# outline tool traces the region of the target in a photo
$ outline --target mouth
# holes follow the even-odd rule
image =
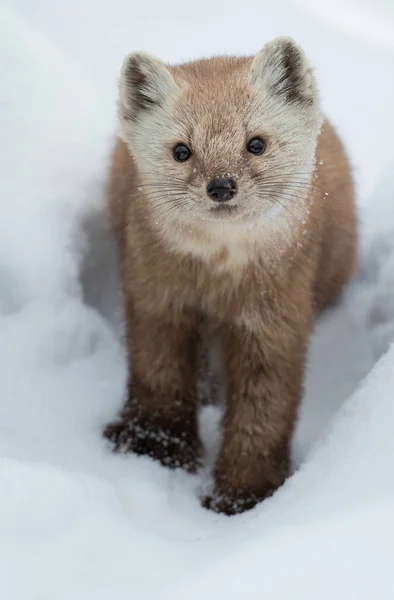
[[[229,204],[217,204],[209,209],[209,213],[213,216],[219,218],[227,218],[236,216],[238,212],[238,206]]]

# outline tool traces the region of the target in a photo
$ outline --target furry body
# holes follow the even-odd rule
[[[226,381],[226,407],[223,422],[223,441],[215,469],[215,490],[203,503],[214,510],[232,514],[249,508],[280,486],[288,475],[290,443],[302,391],[308,340],[316,313],[335,299],[355,269],[356,233],[352,179],[346,156],[337,136],[327,120],[323,124],[314,78],[301,49],[289,39],[280,39],[268,45],[254,58],[216,58],[169,68],[143,52],[129,56],[123,65],[120,100],[121,135],[113,155],[110,190],[110,207],[118,242],[126,304],[130,373],[127,402],[119,422],[109,426],[106,433],[119,450],[147,454],[172,467],[182,466],[193,472],[200,465],[201,449],[197,426],[197,359],[202,330],[207,330],[220,342],[222,363]],[[237,183],[238,194],[225,206],[216,206],[206,193],[206,185],[215,177],[232,177]],[[248,139],[259,134],[268,143],[263,156],[250,156],[244,148]],[[175,144],[186,140],[193,153],[187,163],[177,164],[170,153]]]

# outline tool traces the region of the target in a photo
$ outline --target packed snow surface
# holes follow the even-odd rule
[[[247,598],[307,600],[394,599],[394,345],[394,160],[392,141],[394,133],[394,14],[390,1],[330,2],[245,0],[176,2],[95,1],[3,0],[0,6],[0,385],[0,597],[5,600],[106,600],[110,598],[243,600]],[[144,457],[112,455],[101,435],[102,427],[121,407],[126,368],[121,341],[122,321],[113,247],[104,212],[106,167],[115,129],[116,80],[124,53],[143,48],[170,62],[216,53],[253,53],[275,35],[291,35],[303,44],[317,71],[325,109],[343,137],[353,163],[358,189],[362,235],[359,273],[338,304],[320,318],[311,344],[305,397],[294,442],[295,474],[276,495],[245,515],[229,518],[203,510],[198,501],[208,481],[207,471],[197,476],[168,471]],[[218,416],[211,406],[201,416],[202,431],[210,454],[214,445]]]

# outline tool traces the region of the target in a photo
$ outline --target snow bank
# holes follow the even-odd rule
[[[320,20],[294,3],[264,3],[228,1],[225,6],[203,0],[179,6],[175,1],[137,6],[123,0],[108,3],[5,0],[0,7],[0,379],[0,596],[8,600],[98,600],[118,595],[140,598],[243,598],[247,595],[272,598],[393,598],[394,522],[393,406],[394,350],[390,345],[394,335],[394,182],[391,168],[394,92],[394,55],[388,45],[365,43],[352,35],[346,22],[335,30],[333,13]],[[171,61],[219,51],[253,52],[272,36],[288,33],[301,40],[316,64],[327,110],[343,135],[354,162],[362,207],[363,238],[359,274],[339,305],[322,316],[312,340],[305,397],[294,442],[295,474],[275,496],[249,513],[230,519],[204,511],[198,503],[208,477],[168,471],[144,457],[112,455],[99,432],[121,406],[126,370],[121,340],[121,314],[113,249],[105,218],[104,199],[105,168],[114,130],[116,78],[123,53],[133,48],[145,48]],[[204,439],[212,447],[218,418],[211,407],[201,416]]]

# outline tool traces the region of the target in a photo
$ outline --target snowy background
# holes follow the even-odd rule
[[[5,600],[98,600],[118,597],[142,600],[227,599],[311,600],[394,599],[394,348],[394,246],[394,3],[390,0],[241,0],[159,1],[105,0],[1,0],[0,14],[0,597]],[[301,42],[316,68],[327,113],[343,137],[352,160],[358,187],[362,241],[359,274],[339,305],[320,318],[311,346],[307,387],[294,444],[294,459],[298,471],[275,496],[245,515],[229,518],[202,510],[198,501],[208,476],[170,472],[143,457],[112,455],[99,432],[121,407],[126,368],[120,340],[121,318],[113,248],[104,215],[104,176],[115,129],[116,80],[124,53],[143,48],[171,62],[219,52],[254,53],[275,35],[291,35]],[[218,416],[208,407],[202,416],[203,436],[211,451]]]

